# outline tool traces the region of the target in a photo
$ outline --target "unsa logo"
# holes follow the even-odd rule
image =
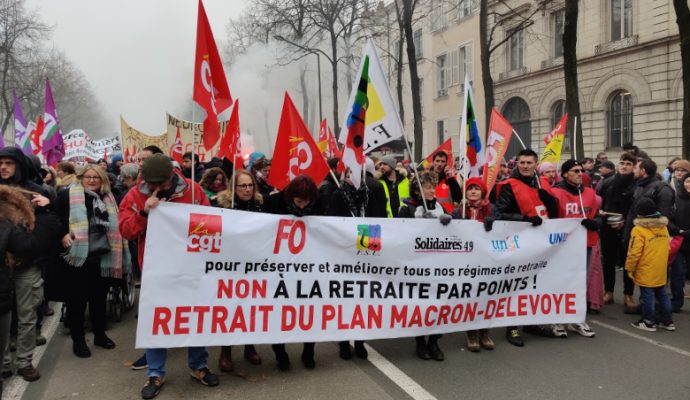
[[[187,252],[196,252],[219,253],[221,249],[222,227],[222,217],[218,215],[199,214],[191,213],[190,218],[187,243]]]

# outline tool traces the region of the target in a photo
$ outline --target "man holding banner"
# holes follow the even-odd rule
[[[211,206],[203,189],[197,184],[173,171],[173,165],[169,158],[162,154],[153,154],[143,162],[141,182],[130,190],[121,203],[119,217],[119,229],[124,239],[138,241],[139,257],[139,264],[143,271],[144,252],[146,237],[148,217],[150,211],[163,201],[188,204],[192,204],[192,191],[196,192],[193,196],[200,205]],[[146,349],[146,359],[148,363],[148,380],[141,393],[144,399],[152,399],[158,395],[164,383],[167,349],[163,348]],[[188,366],[192,370],[191,375],[205,386],[218,386],[218,377],[209,370],[207,365],[208,353],[205,347],[188,347]]]
[[[530,222],[533,226],[542,225],[543,219],[554,218],[558,216],[558,202],[548,188],[542,188],[539,184],[536,169],[538,157],[532,149],[524,149],[517,154],[517,166],[513,171],[509,179],[496,185],[497,208],[496,219],[502,220]],[[517,326],[507,327],[506,338],[512,344],[519,347],[525,346]],[[491,224],[485,224],[485,229],[491,230]]]

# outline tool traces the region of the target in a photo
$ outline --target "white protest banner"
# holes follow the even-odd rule
[[[311,217],[299,218],[197,206],[162,203],[149,216],[138,321],[136,348],[147,348],[357,340],[412,336],[505,326],[581,322],[585,320],[586,304],[585,268],[586,234],[578,219],[546,220],[540,228],[517,222],[496,222],[492,231],[487,233],[479,222],[454,220],[445,228],[436,220]]]
[[[106,152],[109,156],[115,153],[121,153],[122,150],[119,136],[112,137],[96,140],[92,140],[87,133],[80,129],[75,129],[64,135],[63,138],[65,149],[65,154],[64,159],[83,158],[88,158],[93,160],[97,160],[103,157]]]

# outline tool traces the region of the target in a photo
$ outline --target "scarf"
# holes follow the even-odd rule
[[[102,200],[98,194],[85,190],[81,184],[73,184],[69,190],[69,203],[70,207],[69,220],[70,231],[74,237],[72,245],[64,258],[69,264],[75,267],[82,267],[88,257],[89,249],[89,223],[86,205],[86,194],[93,197],[93,214],[92,224],[103,225],[107,227],[107,236],[111,248],[111,252],[102,256],[100,261],[101,277],[123,278],[123,269],[129,274],[129,263],[127,245],[118,230],[118,209],[112,193],[106,194]]]
[[[349,210],[357,217],[365,217],[365,213],[368,202],[368,187],[364,184],[361,185],[359,189],[357,189],[353,186],[343,181],[341,184],[342,193]]]

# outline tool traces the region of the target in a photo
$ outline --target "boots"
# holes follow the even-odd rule
[[[350,360],[352,356],[352,353],[349,341],[342,341],[340,342],[339,343],[339,355],[341,359],[346,360]]]
[[[275,354],[278,365],[279,370],[286,371],[290,369],[290,362],[289,357],[285,349],[285,344],[273,344],[272,348]]]
[[[482,329],[480,330],[479,331],[479,343],[481,347],[487,350],[493,350],[495,346],[493,341],[489,336],[489,334],[488,329]]]
[[[629,314],[634,314],[638,313],[639,305],[634,299],[632,295],[625,295],[624,298],[624,313]]]
[[[605,305],[609,304],[613,304],[614,302],[613,292],[607,292],[609,291],[605,292],[603,299],[603,301]]]
[[[440,335],[430,335],[427,346],[430,358],[436,361],[444,361],[444,354],[441,350],[438,345],[438,339]]]
[[[223,372],[229,373],[234,371],[234,365],[231,358],[231,346],[222,346],[220,355],[219,360],[219,369]]]
[[[424,336],[420,336],[415,338],[416,342],[416,353],[417,357],[423,360],[430,360],[431,358]]]
[[[305,368],[310,369],[314,369],[315,367],[314,351],[315,343],[304,343],[303,348],[301,359],[303,364]]]
[[[478,338],[478,331],[476,330],[470,330],[472,331],[467,331],[466,337],[466,341],[467,349],[472,352],[479,352],[480,350],[480,344]]]
[[[255,365],[259,365],[263,362],[261,358],[257,352],[254,345],[245,345],[244,350],[244,358],[252,364]]]

